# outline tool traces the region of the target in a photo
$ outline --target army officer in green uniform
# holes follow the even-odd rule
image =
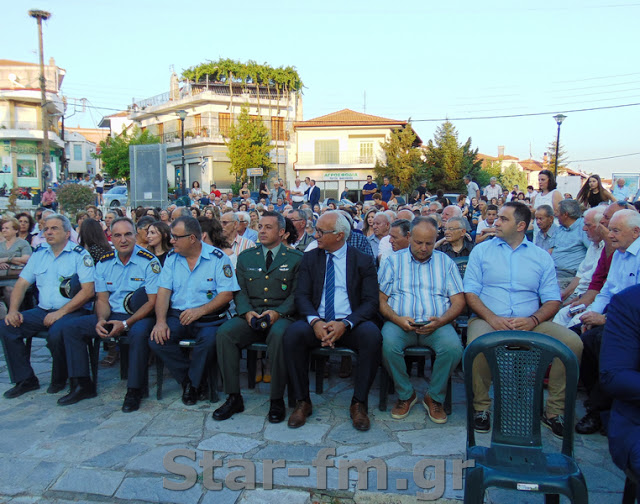
[[[225,391],[229,395],[225,403],[213,413],[214,420],[226,420],[236,413],[245,411],[239,383],[239,364],[241,349],[252,343],[266,340],[271,364],[271,401],[268,419],[272,424],[283,421],[286,415],[284,392],[286,384],[286,369],[282,346],[282,341],[286,328],[293,322],[292,318],[295,312],[294,295],[299,264],[303,254],[282,244],[285,227],[284,217],[276,212],[268,211],[263,213],[259,223],[259,237],[260,245],[256,248],[246,250],[238,256],[236,275],[241,290],[234,295],[238,316],[224,323],[218,330],[216,343],[219,366],[222,373]]]

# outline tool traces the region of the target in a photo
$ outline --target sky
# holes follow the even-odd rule
[[[304,84],[303,107],[305,120],[346,108],[388,118],[409,120],[425,144],[445,119],[453,121],[462,144],[469,136],[481,153],[496,156],[500,145],[508,155],[541,160],[558,130],[553,116],[559,112],[567,116],[561,128],[561,140],[571,168],[608,177],[613,173],[640,173],[640,68],[638,64],[640,45],[640,3],[630,0],[476,1],[429,2],[423,1],[332,0],[296,2],[233,2],[140,0],[126,1],[33,0],[30,4],[14,1],[3,6],[3,28],[0,32],[0,58],[37,63],[37,22],[28,16],[28,9],[44,9],[53,15],[43,26],[45,62],[51,57],[67,72],[61,89],[71,104],[87,99],[85,111],[70,105],[65,116],[67,126],[96,127],[102,117],[126,108],[131,102],[168,92],[172,67],[177,73],[199,63],[220,58],[265,62],[273,66],[295,66]]]

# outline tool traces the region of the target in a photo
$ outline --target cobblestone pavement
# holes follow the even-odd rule
[[[460,374],[453,376],[453,414],[442,427],[429,421],[423,407],[418,403],[405,420],[393,420],[388,412],[379,412],[377,382],[370,394],[372,429],[364,433],[352,429],[348,409],[352,393],[352,380],[337,378],[338,362],[332,362],[331,373],[323,395],[311,394],[314,410],[306,426],[295,430],[282,423],[272,425],[265,420],[269,405],[267,384],[258,384],[255,390],[243,389],[246,411],[222,423],[211,420],[211,412],[222,403],[200,402],[191,408],[182,405],[180,386],[166,375],[163,401],[155,400],[155,367],[151,368],[151,397],[143,401],[140,411],[126,415],[120,411],[127,383],[120,381],[117,367],[100,370],[98,397],[63,408],[55,403],[62,394],[46,395],[50,372],[50,356],[42,340],[34,340],[32,361],[42,388],[11,401],[0,397],[0,502],[20,503],[119,502],[196,503],[202,504],[251,503],[418,503],[418,492],[435,492],[414,479],[414,467],[426,458],[444,460],[445,488],[439,502],[460,503],[464,494],[454,472],[454,460],[465,457],[464,390]],[[575,455],[588,483],[591,503],[606,504],[620,502],[625,476],[612,464],[604,436],[576,436]],[[387,466],[387,478],[377,482],[375,470],[358,487],[357,470],[341,477],[338,468],[341,461],[380,458]],[[489,490],[486,503],[543,503],[542,495]],[[335,449],[334,466],[322,472],[311,464],[323,448]],[[213,483],[222,487],[216,490],[199,464],[209,449],[220,467],[215,469]],[[198,473],[198,479],[190,488],[180,491],[164,488],[162,483],[182,483],[186,479],[176,473]],[[169,452],[195,456],[195,461],[181,455],[174,458],[178,468],[169,473],[162,461]],[[242,477],[235,486],[234,479],[244,471],[255,475],[255,489],[242,488]],[[0,393],[11,387],[3,356],[0,360]],[[544,443],[557,451],[561,443],[543,428]],[[419,394],[428,388],[424,378],[412,377]],[[245,469],[232,461],[241,458],[252,463]],[[270,469],[271,462],[275,467],[282,458],[287,467]],[[327,490],[316,490],[325,476]],[[482,442],[489,442],[489,435],[481,435]],[[240,384],[246,387],[246,372]],[[390,407],[396,396],[389,396]]]

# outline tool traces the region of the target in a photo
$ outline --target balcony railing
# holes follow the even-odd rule
[[[298,154],[298,165],[355,165],[364,164],[371,165],[375,163],[375,155],[363,155],[359,152],[342,151],[340,152],[325,152],[321,153],[309,152],[303,152]]]
[[[38,122],[20,121],[12,123],[8,121],[0,121],[0,132],[3,130],[36,130],[41,131],[42,129]],[[57,134],[58,133],[58,129],[52,125],[49,127],[49,131],[53,132]]]
[[[200,139],[200,140],[212,138],[219,142],[222,141],[222,137],[228,136],[229,131],[229,127],[212,126],[211,127],[203,126],[196,128],[185,128],[185,142],[188,142]],[[166,132],[161,135],[151,127],[150,132],[155,135],[159,135],[161,138],[162,143],[181,142],[181,130]],[[281,143],[289,140],[289,136],[288,131],[284,131],[285,139],[280,138],[278,143]],[[276,142],[272,137],[272,143]],[[266,120],[264,125],[267,125]]]

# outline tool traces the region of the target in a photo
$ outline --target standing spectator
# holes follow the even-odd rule
[[[467,174],[462,178],[467,188],[468,198],[470,202],[474,197],[479,201],[480,195],[480,190],[478,185],[473,181],[472,182],[471,176]]]
[[[625,186],[625,178],[618,178],[614,187],[613,192],[613,196],[614,200],[619,201],[627,201],[630,195],[629,188]]]
[[[103,199],[104,187],[105,181],[101,174],[97,173],[94,180],[95,191],[97,195],[97,205],[104,205],[104,197]]]
[[[239,194],[240,198],[245,199],[250,199],[251,195],[250,191],[248,187],[248,182],[244,181],[239,192]]]
[[[296,177],[290,191],[292,203],[294,209],[298,209],[304,202],[304,195],[308,187],[300,181],[299,177]]]
[[[527,199],[528,197],[531,202],[535,198],[538,193],[535,191],[533,186],[532,185],[528,185],[530,186],[527,186],[527,192],[525,196]]]
[[[80,181],[79,184],[80,185],[91,188],[93,190],[94,190],[94,186],[92,182],[91,181],[91,177],[89,173],[88,173],[84,175],[83,180]]]
[[[279,181],[275,180],[273,183],[273,188],[270,193],[270,201],[273,203],[280,199],[282,200],[283,204],[286,198],[286,193],[285,188],[281,186]]]
[[[363,201],[373,201],[373,196],[377,191],[378,186],[372,179],[372,175],[368,175],[366,184],[364,184],[362,191],[363,197],[364,195]]]
[[[191,204],[195,204],[198,205],[200,204],[200,200],[203,196],[203,193],[200,187],[200,183],[197,181],[193,181],[191,190],[189,195],[191,200]]]
[[[604,202],[608,204],[609,202],[616,201],[616,198],[608,191],[603,186],[600,177],[596,174],[589,176],[589,177],[580,190],[576,198],[577,201],[581,204],[583,208],[593,208]]]
[[[270,192],[267,187],[266,181],[262,181],[260,184],[259,189],[259,200],[264,199],[267,203],[267,204],[273,201],[269,199],[270,195]]]
[[[48,185],[46,191],[42,194],[41,205],[45,208],[50,209],[55,212],[57,209],[58,204],[57,201],[57,194],[53,191],[52,186]]]
[[[310,178],[310,185],[308,189],[308,195],[309,205],[313,208],[319,203],[320,199],[320,189],[316,185],[316,181]]]
[[[497,180],[496,177],[491,177],[490,184],[485,187],[483,194],[485,196],[490,200],[493,198],[497,198],[502,195],[502,190],[501,186],[497,184]]]
[[[380,189],[381,197],[382,195],[382,199],[386,204],[391,198],[392,192],[394,188],[394,187],[390,182],[388,177],[383,177],[383,184]]]
[[[418,196],[416,199],[418,203],[424,204],[424,202],[427,196],[427,188],[426,186],[427,182],[426,180],[422,180],[416,190],[418,192]]]
[[[556,189],[557,185],[553,173],[549,170],[543,170],[538,174],[538,179],[540,192],[538,192],[532,201],[533,207],[534,210],[544,204],[548,205],[552,207],[555,215],[558,215],[559,211],[559,203],[563,198],[561,192]]]

